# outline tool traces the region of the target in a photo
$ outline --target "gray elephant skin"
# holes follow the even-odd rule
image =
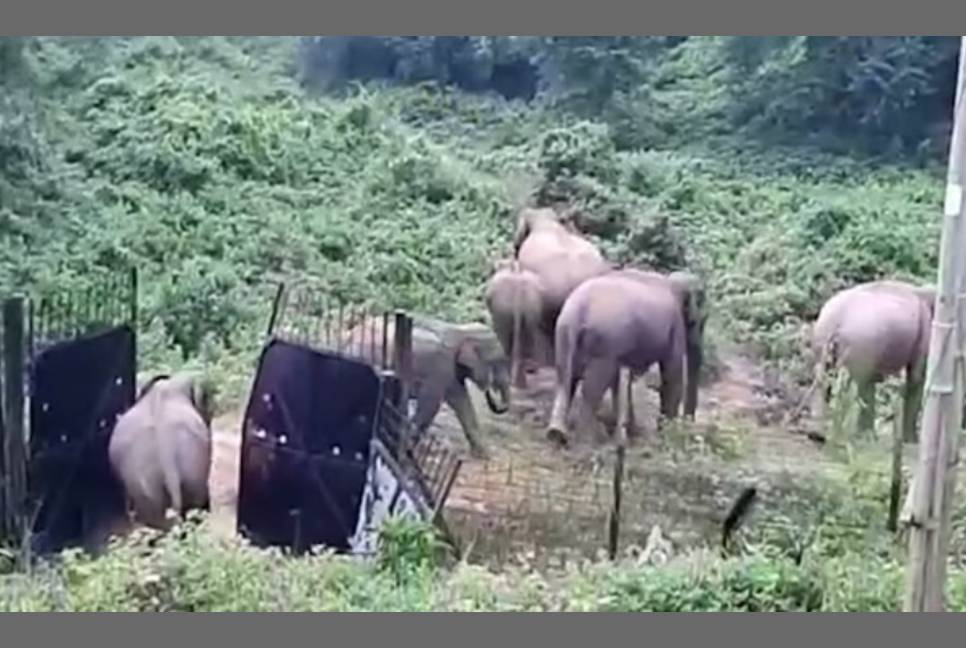
[[[163,530],[167,529],[166,512],[171,507],[179,517],[191,509],[209,509],[208,481],[211,462],[211,424],[213,391],[194,374],[180,373],[172,376],[157,376],[143,388],[135,404],[117,420],[108,447],[110,465],[123,486],[128,503],[133,507],[136,520],[148,526]]]
[[[444,402],[454,411],[474,457],[483,458],[488,455],[480,439],[479,424],[467,387],[467,381],[471,381],[483,392],[490,410],[496,414],[508,412],[510,401],[510,381],[509,362],[494,331],[484,324],[474,323],[455,324],[429,318],[414,318],[412,336],[412,361],[413,381],[411,395],[417,400],[412,422],[419,434],[423,434],[435,418]],[[372,354],[361,354],[381,363],[383,327],[382,318],[369,318],[354,326],[343,338],[343,350],[350,351],[354,347],[373,350]],[[393,358],[395,324],[390,320],[387,333],[387,354]],[[377,344],[370,344],[370,340],[378,340]]]
[[[677,417],[683,396],[686,416],[693,417],[696,409],[699,374],[702,365],[704,328],[707,315],[703,285],[695,275],[681,272],[668,275],[623,268],[589,279],[574,290],[564,305],[557,323],[555,341],[556,351],[557,387],[548,429],[548,437],[560,443],[567,443],[566,421],[577,386],[581,382],[584,402],[592,413],[597,414],[604,394],[609,387],[616,400],[620,367],[629,367],[632,379],[644,374],[655,362],[660,366],[661,382],[660,399],[662,415],[667,418]],[[631,406],[629,422],[633,431],[633,410]]]
[[[586,280],[603,274],[613,269],[595,245],[579,234],[570,222],[562,222],[551,208],[525,208],[519,212],[513,240],[514,254],[522,269],[533,273],[539,280],[543,298],[542,313],[542,328],[549,341],[553,339],[556,321],[563,306],[569,295]],[[549,349],[553,350],[553,345],[548,344]]]
[[[888,376],[905,371],[905,385],[903,401],[902,434],[905,441],[916,441],[915,427],[921,400],[936,293],[934,289],[896,280],[882,280],[864,283],[838,292],[824,304],[813,327],[811,344],[814,364],[814,381],[813,415],[820,420],[825,416],[828,397],[827,372],[832,367],[844,367],[857,388],[860,402],[859,429],[869,431],[875,427],[875,384]]]
[[[552,339],[542,327],[543,309],[544,300],[539,275],[524,269],[514,260],[501,260],[495,264],[495,271],[486,284],[484,299],[492,321],[494,330],[506,354],[513,361],[514,385],[526,388],[526,376],[523,365],[527,365],[526,369],[533,370],[541,366],[552,366]]]

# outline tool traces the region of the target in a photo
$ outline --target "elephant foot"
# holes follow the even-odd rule
[[[470,450],[470,456],[475,459],[481,461],[487,461],[490,457],[489,453],[483,446],[477,445],[471,445]]]
[[[552,427],[547,430],[547,439],[559,447],[564,448],[569,445],[569,441],[563,431],[554,427]]]

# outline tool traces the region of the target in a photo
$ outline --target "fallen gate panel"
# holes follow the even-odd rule
[[[244,419],[238,506],[238,530],[256,544],[288,546],[299,552],[320,544],[343,551],[349,549],[349,541],[356,529],[381,393],[381,383],[369,365],[276,339],[269,342],[263,352]]]
[[[37,353],[31,364],[30,383],[30,447],[28,515],[37,517],[32,526],[36,552],[46,553],[82,543],[91,530],[98,530],[124,514],[124,491],[110,469],[107,447],[115,421],[133,402],[135,397],[135,334],[131,326],[123,325],[101,333],[51,345]]]

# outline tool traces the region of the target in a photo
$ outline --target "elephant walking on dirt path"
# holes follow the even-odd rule
[[[903,400],[902,434],[906,442],[916,441],[916,422],[920,408],[936,293],[934,289],[894,280],[882,280],[864,283],[838,292],[824,304],[812,329],[812,351],[814,364],[813,415],[820,420],[825,416],[829,396],[826,375],[829,369],[836,366],[844,367],[857,388],[860,404],[858,427],[863,431],[872,431],[875,420],[875,384],[888,376],[904,370],[906,379]]]
[[[703,338],[706,316],[704,290],[696,276],[680,272],[667,275],[624,268],[590,279],[579,286],[568,298],[557,322],[555,344],[557,387],[548,428],[548,437],[560,443],[567,443],[566,422],[578,382],[582,383],[583,398],[589,410],[596,415],[605,391],[610,387],[616,403],[619,367],[629,367],[633,379],[645,373],[655,362],[659,364],[661,376],[661,414],[667,418],[676,418],[683,397],[685,414],[692,418],[696,410],[698,381],[703,357]],[[633,407],[629,422],[633,431]]]
[[[208,482],[211,460],[211,421],[213,409],[213,391],[196,376],[185,372],[174,375],[156,377],[143,388],[135,404],[119,418],[112,432],[108,448],[110,465],[124,487],[125,495],[139,522],[160,530],[170,528],[165,514],[170,507],[180,517],[193,508],[208,510],[209,506]]]
[[[541,327],[548,341],[553,339],[557,319],[569,295],[586,280],[612,270],[612,266],[603,256],[597,247],[568,224],[562,223],[551,208],[524,208],[519,214],[513,240],[514,255],[522,270],[532,273],[540,286],[541,302]],[[552,356],[546,359],[551,366],[554,361]],[[548,348],[552,351],[554,345],[548,344]]]

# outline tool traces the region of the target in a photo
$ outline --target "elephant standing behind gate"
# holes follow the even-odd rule
[[[465,381],[470,380],[483,392],[489,408],[497,415],[508,411],[510,400],[510,380],[508,359],[492,329],[480,323],[455,324],[427,318],[414,318],[412,336],[412,395],[416,400],[416,408],[412,421],[419,434],[425,433],[444,402],[454,411],[474,456],[482,458],[487,454],[479,436],[479,424]],[[353,345],[372,350],[373,360],[382,365],[383,319],[368,318],[343,335],[342,349],[351,349]],[[395,324],[390,320],[386,334],[388,356],[393,358]],[[370,345],[373,339],[379,342]]]

